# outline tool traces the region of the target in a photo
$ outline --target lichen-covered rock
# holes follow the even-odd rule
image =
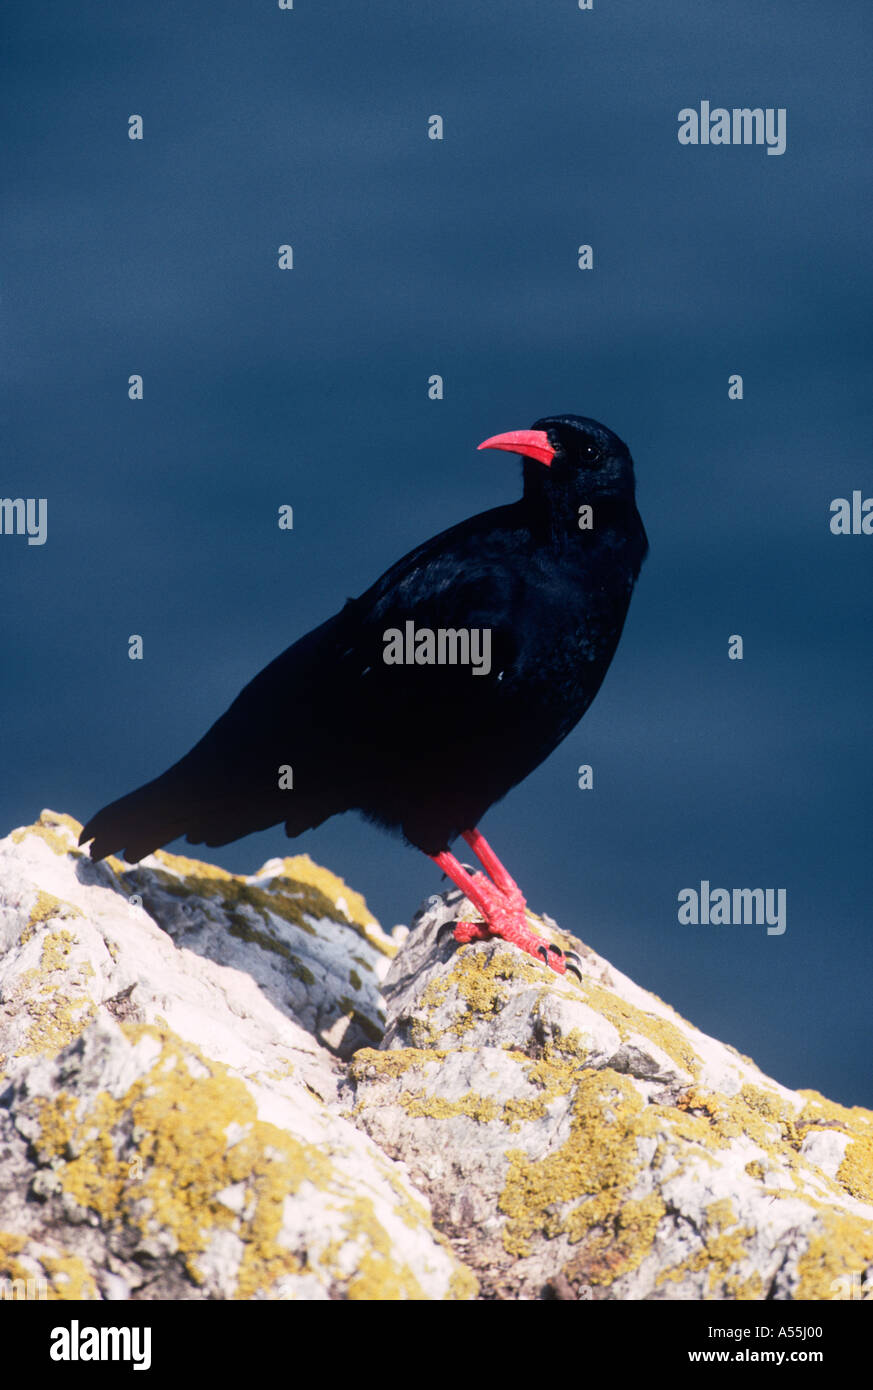
[[[132,870],[116,859],[96,866],[75,845],[80,826],[70,818],[45,811],[38,822],[0,841],[0,1278],[24,1295],[66,1298],[143,1298],[436,1299],[475,1296],[475,1281],[432,1226],[426,1200],[410,1185],[402,1165],[391,1160],[332,1107],[344,1052],[381,1037],[379,981],[396,947],[342,882],[304,859],[274,860],[249,879],[176,856],[157,853]]]
[[[457,892],[431,899],[411,931],[384,935],[359,896],[304,856],[271,861],[252,877],[160,852],[132,868],[113,858],[97,866],[75,845],[80,826],[68,817],[47,812],[0,842],[0,1289],[61,1298],[429,1299],[820,1299],[873,1296],[873,1114],[780,1086],[734,1050],[706,1036],[550,922],[537,927],[584,958],[583,980],[563,977],[498,941],[457,947],[450,929],[465,905]]]
[[[593,1299],[823,1299],[846,1297],[848,1287],[873,1298],[873,1113],[830,1103],[814,1092],[792,1092],[761,1073],[750,1060],[699,1031],[577,941],[540,922],[544,934],[584,956],[584,979],[563,978],[496,941],[457,948],[449,929],[459,909],[459,894],[431,900],[383,983],[389,1023],[381,1049],[361,1049],[352,1061],[346,1093],[358,1123],[389,1154],[404,1160],[415,1183],[430,1196],[436,1222],[480,1280],[483,1297]]]

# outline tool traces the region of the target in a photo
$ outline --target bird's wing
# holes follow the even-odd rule
[[[337,718],[331,707],[341,644],[337,634],[342,625],[342,613],[307,634],[262,670],[245,688],[193,748],[163,774],[103,808],[84,827],[79,843],[94,838],[90,856],[95,859],[123,849],[131,862],[184,833],[192,844],[219,845],[295,816],[296,834],[343,808],[332,795],[332,779],[325,765],[331,757],[331,734]],[[290,799],[280,782],[283,767],[304,778],[302,792]]]
[[[453,740],[481,736],[522,693],[517,678],[521,651],[530,640],[530,595],[524,565],[508,563],[505,552],[495,556],[493,535],[473,535],[463,527],[431,541],[387,572],[371,589],[347,606],[347,642],[341,655],[341,682],[356,710],[355,726],[362,738],[374,729],[391,739],[392,747],[413,748],[432,732],[439,731],[441,744],[450,748]]]
[[[480,741],[494,721],[495,708],[504,700],[503,673],[513,668],[518,644],[513,624],[519,607],[520,579],[504,564],[495,567],[493,519],[499,512],[472,519],[422,545],[394,565],[368,591],[286,649],[254,678],[192,749],[160,777],[104,808],[86,825],[82,840],[94,836],[93,858],[125,847],[133,859],[183,833],[194,843],[219,845],[282,820],[293,835],[350,806],[360,805],[389,762],[431,756],[438,748],[462,750],[465,740]],[[385,659],[387,630],[405,630],[408,621],[417,629],[489,632],[487,653],[480,651],[477,676],[473,664],[389,664]],[[292,769],[293,797],[280,787],[280,769]]]

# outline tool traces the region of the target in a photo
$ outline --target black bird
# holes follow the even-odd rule
[[[92,839],[92,859],[123,851],[130,863],[183,834],[189,843],[218,846],[282,822],[291,838],[341,812],[355,809],[432,857],[481,913],[483,923],[459,923],[455,938],[466,941],[500,935],[561,972],[575,964],[529,928],[521,891],[475,827],[487,810],[540,764],[577,724],[599,690],[621,635],[631,594],[649,544],[636,506],[633,463],[627,446],[610,430],[585,416],[561,415],[538,420],[532,428],[494,436],[479,446],[523,454],[523,497],[460,523],[414,549],[339,613],[294,643],[252,680],[194,748],[161,776],[103,808],[84,826],[79,843]],[[448,848],[460,834],[487,871],[470,875]]]

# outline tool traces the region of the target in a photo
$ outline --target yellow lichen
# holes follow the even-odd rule
[[[71,972],[71,953],[78,940],[68,929],[62,929],[46,936],[43,942],[39,967],[22,972],[18,983],[25,996],[24,1009],[30,1021],[26,1037],[16,1052],[16,1056],[39,1055],[54,1056],[78,1036],[97,1014],[97,1005],[87,994],[74,992],[83,989],[87,978],[93,976],[94,970],[89,961],[80,962]],[[65,972],[67,977],[64,986],[59,986],[56,977],[57,972]],[[60,914],[57,910],[46,907],[47,921]]]
[[[357,1270],[347,1286],[346,1297],[351,1301],[396,1301],[405,1300],[426,1301],[426,1296],[411,1269],[407,1266],[398,1267],[388,1256],[367,1251],[360,1258]]]
[[[378,926],[376,919],[368,909],[363,895],[348,887],[342,878],[325,868],[314,863],[307,853],[283,858],[284,877],[296,883],[306,884],[318,889],[323,895],[334,903],[340,898],[345,902],[347,919],[363,927]],[[382,946],[388,943],[378,943]]]
[[[790,1103],[777,1092],[747,1083],[736,1096],[714,1095],[693,1087],[683,1092],[671,1114],[671,1126],[676,1134],[695,1139],[705,1147],[714,1150],[723,1149],[742,1136],[753,1141],[792,1177],[800,1193],[802,1186],[800,1161],[797,1154],[801,1139]],[[745,1170],[752,1176],[759,1176],[747,1165]]]
[[[280,874],[269,880],[269,888],[215,866],[157,850],[155,856],[162,868],[148,871],[149,877],[140,884],[141,870],[130,870],[131,880],[146,897],[150,883],[155,883],[165,891],[180,897],[196,896],[215,901],[231,920],[231,933],[280,954],[287,954],[287,945],[277,939],[271,927],[271,918],[280,919],[312,936],[318,935],[312,920],[328,919],[354,931],[376,949],[390,955],[394,950],[345,914],[341,908],[317,886],[304,880],[295,880]],[[266,936],[253,920],[258,918],[267,928]]]
[[[361,1048],[355,1053],[350,1066],[350,1074],[353,1079],[358,1080],[377,1075],[395,1078],[412,1068],[424,1067],[432,1063],[440,1063],[449,1055],[448,1051],[432,1049],[425,1050],[410,1048],[382,1051],[369,1048]]]
[[[873,1139],[867,1138],[854,1141],[847,1146],[845,1154],[837,1173],[837,1179],[853,1197],[873,1205]]]
[[[161,1040],[160,1057],[120,1100],[103,1091],[84,1106],[65,1093],[38,1101],[40,1133],[33,1142],[41,1162],[54,1165],[63,1192],[82,1208],[96,1213],[104,1223],[122,1221],[146,1235],[158,1228],[172,1238],[192,1280],[203,1282],[199,1261],[214,1232],[231,1228],[244,1244],[234,1297],[247,1298],[272,1288],[281,1276],[301,1271],[298,1255],[280,1243],[285,1199],[307,1182],[319,1189],[331,1189],[335,1181],[327,1153],[258,1118],[254,1099],[244,1083],[197,1049],[148,1025],[121,1025],[131,1043],[149,1037]],[[423,1298],[410,1271],[393,1260],[390,1241],[367,1199],[344,1200],[348,1231],[362,1246],[356,1272],[345,1291],[348,1298]],[[239,1215],[217,1200],[221,1190],[244,1183],[246,1200]]]
[[[513,980],[540,985],[543,981],[541,968],[519,952],[511,953],[499,950],[488,956],[484,952],[462,948],[454,956],[449,970],[442,976],[431,981],[423,992],[419,1004],[419,1011],[425,1015],[442,1004],[448,992],[453,989],[464,1006],[450,1024],[452,1031],[461,1037],[478,1019],[491,1019],[500,1011],[508,997],[508,985]],[[422,1039],[416,1035],[416,1043]]]
[[[629,1079],[611,1071],[596,1072],[560,1055],[560,1049],[550,1045],[536,1063],[526,1062],[528,1078],[543,1088],[543,1097],[571,1095],[571,1136],[561,1150],[535,1162],[519,1151],[508,1152],[509,1169],[499,1208],[508,1216],[503,1242],[511,1254],[526,1255],[537,1232],[547,1238],[563,1234],[580,1245],[580,1250],[564,1271],[569,1279],[605,1284],[636,1267],[649,1251],[664,1208],[657,1192],[641,1199],[630,1195],[641,1174],[638,1139],[656,1136],[660,1142],[652,1165],[657,1171],[665,1161],[668,1146],[681,1164],[707,1156],[707,1150],[724,1148],[741,1134],[761,1142],[777,1167],[791,1174],[797,1186],[795,1193],[817,1211],[843,1247],[839,1257],[827,1259],[827,1243],[813,1242],[804,1261],[808,1288],[842,1276],[854,1258],[856,1270],[873,1261],[873,1235],[863,1221],[843,1219],[802,1187],[803,1161],[797,1153],[797,1129],[789,1098],[755,1085],[716,1106],[704,1092],[685,1093],[685,1109],[644,1101]],[[700,1247],[679,1264],[660,1273],[657,1283],[682,1282],[688,1275],[706,1273],[706,1297],[753,1299],[763,1296],[760,1276],[747,1270],[754,1230],[738,1223],[731,1200],[711,1202]],[[870,1174],[865,1143],[860,1137],[841,1178],[848,1187],[848,1173],[860,1193]],[[748,1173],[762,1181],[766,1170],[761,1160],[750,1160]],[[863,1121],[854,1115],[856,1130]]]
[[[873,1265],[873,1230],[870,1223],[822,1208],[821,1215],[823,1230],[812,1238],[807,1249],[797,1262],[799,1282],[795,1297],[801,1300],[826,1300],[852,1297],[851,1279],[854,1275],[859,1290],[864,1280],[864,1275]]]
[[[278,938],[269,930],[255,926],[240,914],[228,911],[229,920],[228,933],[232,936],[258,946],[263,949],[278,955],[286,959],[290,959],[292,955],[291,949],[287,943]]]
[[[623,1041],[635,1032],[655,1044],[681,1068],[696,1077],[701,1071],[700,1061],[691,1044],[678,1025],[658,1015],[646,1012],[629,1003],[615,992],[586,979],[582,984],[586,1002],[614,1025]]]
[[[364,1197],[358,1197],[349,1203],[344,1226],[350,1238],[355,1239],[365,1236],[368,1247],[359,1259],[356,1272],[347,1286],[346,1297],[351,1301],[390,1301],[407,1300],[424,1301],[426,1296],[411,1269],[406,1264],[398,1264],[393,1257],[390,1240],[375,1216],[371,1199]]]
[[[55,854],[60,855],[73,854],[78,857],[82,854],[66,837],[53,827],[60,822],[47,818],[51,813],[43,812],[38,822],[31,825],[14,830],[11,834],[11,838],[14,844],[21,844],[28,836],[34,836],[44,841]]]
[[[585,1276],[590,1282],[610,1283],[620,1274],[635,1268],[648,1252],[663,1209],[659,1199],[629,1206],[626,1218],[621,1215],[639,1175],[638,1139],[654,1131],[654,1118],[630,1079],[614,1071],[585,1068],[574,1077],[571,1132],[564,1146],[540,1159],[531,1159],[521,1150],[508,1151],[509,1168],[498,1206],[507,1218],[502,1241],[509,1254],[527,1255],[535,1233],[550,1238],[563,1233],[573,1242],[586,1242],[574,1264],[585,1267]]]
[[[20,935],[20,943],[24,944],[32,938],[39,926],[46,922],[56,919],[64,920],[84,917],[82,911],[76,906],[40,889],[36,895],[35,903],[30,912],[28,922]]]
[[[60,1300],[71,1301],[96,1300],[101,1297],[94,1278],[83,1259],[76,1255],[52,1256],[43,1254],[40,1261],[52,1280],[48,1297]]]
[[[873,1205],[873,1112],[861,1107],[846,1107],[828,1100],[815,1090],[800,1091],[807,1103],[796,1124],[799,1131],[807,1133],[812,1126],[832,1128],[849,1135],[851,1139],[837,1173],[837,1180],[852,1196]]]
[[[717,1231],[737,1224],[737,1218],[732,1201],[728,1198],[722,1198],[708,1205],[706,1209],[706,1218],[709,1225],[713,1226]]]
[[[479,1292],[479,1284],[474,1274],[467,1267],[463,1266],[454,1271],[449,1282],[449,1288],[445,1298],[460,1301],[466,1301],[476,1299]]]
[[[3,1299],[65,1300],[76,1301],[97,1299],[100,1295],[94,1279],[82,1257],[65,1252],[53,1254],[40,1247],[34,1247],[26,1237],[0,1231],[0,1277],[6,1284],[2,1295]]]
[[[83,827],[81,823],[69,814],[55,812],[49,809],[45,809],[40,813],[39,824],[48,827],[64,827],[69,830],[77,842]]]
[[[62,970],[67,968],[71,952],[75,946],[79,944],[78,939],[73,933],[66,929],[48,935],[43,942],[41,954],[40,968],[44,971]]]
[[[590,1070],[584,1061],[571,1052],[565,1052],[560,1037],[546,1044],[539,1058],[533,1061],[528,1058],[524,1058],[526,1078],[541,1089],[543,1102],[548,1103],[557,1097],[569,1094],[579,1076]]]
[[[33,1271],[21,1263],[17,1258],[27,1245],[27,1238],[10,1232],[0,1231],[0,1277],[7,1279],[25,1279],[33,1277]]]
[[[661,1286],[666,1282],[682,1282],[687,1275],[705,1272],[707,1276],[707,1291],[711,1296],[718,1291],[721,1284],[724,1294],[729,1280],[733,1288],[739,1288],[742,1282],[733,1269],[749,1257],[749,1249],[746,1243],[754,1239],[756,1233],[751,1227],[738,1227],[731,1231],[717,1231],[711,1234],[707,1232],[702,1235],[702,1246],[692,1255],[673,1267],[660,1271],[656,1279],[656,1285]]]
[[[724,1276],[723,1285],[726,1299],[734,1301],[760,1301],[763,1296],[763,1284],[760,1274],[756,1272],[744,1279],[737,1275],[728,1274]]]
[[[720,1120],[722,1116],[722,1109],[718,1097],[694,1087],[689,1087],[679,1095],[676,1104],[679,1110],[690,1112],[699,1112],[714,1120]]]
[[[393,1189],[398,1199],[395,1209],[396,1213],[410,1229],[416,1229],[422,1225],[428,1226],[430,1222],[430,1212],[421,1201],[416,1200],[409,1189],[405,1188],[391,1168],[383,1169],[383,1175]],[[444,1237],[438,1235],[438,1239],[447,1245]]]
[[[659,1223],[666,1212],[666,1206],[658,1193],[652,1193],[641,1199],[629,1199],[623,1202],[607,1225],[596,1229],[590,1229],[583,1235],[580,1253],[566,1265],[563,1272],[568,1279],[582,1281],[597,1285],[610,1285],[619,1277],[635,1270],[651,1249]]]
[[[531,1123],[541,1118],[546,1114],[547,1102],[543,1096],[527,1098],[512,1098],[503,1105],[502,1119],[511,1132],[518,1132],[522,1123]]]
[[[748,1083],[742,1086],[741,1093],[742,1099],[754,1110],[761,1114],[766,1119],[776,1124],[788,1123],[793,1126],[795,1115],[794,1111],[779,1093],[772,1091]]]
[[[230,872],[216,865],[194,859],[187,856],[172,854],[161,849],[156,849],[153,856],[160,864],[164,865],[173,873],[182,878],[195,878],[199,880],[213,880],[221,882],[233,882],[235,876]]]
[[[119,1101],[102,1091],[84,1112],[64,1092],[40,1105],[40,1137],[34,1142],[42,1162],[65,1160],[56,1170],[62,1188],[79,1206],[97,1213],[105,1223],[121,1219],[146,1234],[154,1227],[167,1231],[174,1240],[194,1281],[201,1282],[198,1260],[214,1229],[233,1227],[245,1243],[236,1296],[244,1298],[271,1285],[282,1273],[297,1272],[297,1258],[278,1244],[284,1199],[305,1181],[324,1187],[330,1176],[330,1164],[313,1146],[301,1143],[279,1128],[257,1119],[254,1100],[244,1083],[191,1047],[164,1038],[160,1059]],[[238,1218],[217,1200],[217,1193],[235,1183],[245,1183],[252,1213]],[[116,1151],[123,1151],[125,1130],[135,1135],[137,1160],[117,1158]],[[156,1029],[124,1026],[132,1041]],[[191,1075],[189,1058],[206,1068],[208,1075]],[[230,1126],[241,1136],[234,1142],[227,1140]]]
[[[447,1119],[459,1116],[465,1116],[481,1123],[487,1123],[499,1117],[502,1110],[493,1099],[482,1096],[472,1091],[452,1102],[440,1097],[415,1095],[408,1091],[403,1091],[398,1099],[398,1103],[411,1118],[428,1117],[436,1119]]]

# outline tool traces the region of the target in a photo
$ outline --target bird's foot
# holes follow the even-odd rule
[[[486,906],[489,911],[514,913],[524,920],[526,909],[526,900],[517,885],[513,881],[505,887],[496,885],[488,875],[479,871],[474,871],[471,875],[471,880],[476,889],[479,901],[474,903],[484,913]]]
[[[566,953],[534,932],[527,923],[525,900],[519,889],[503,893],[484,874],[476,873],[473,877],[485,921],[459,921],[454,930],[454,939],[462,944],[483,940],[502,939],[547,965],[558,974],[564,975],[568,969],[581,978],[581,960],[574,952]]]

